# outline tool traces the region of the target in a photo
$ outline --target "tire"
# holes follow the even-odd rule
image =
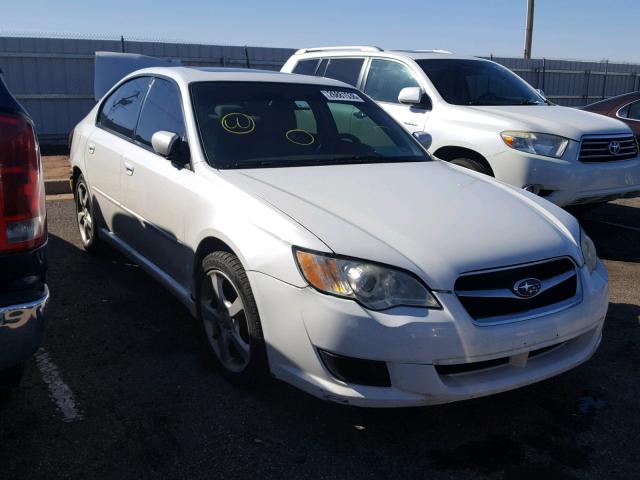
[[[488,167],[481,163],[476,160],[471,159],[467,158],[457,158],[450,161],[452,164],[464,167],[471,170],[481,173],[486,175],[493,176],[492,173]]]
[[[9,397],[12,391],[19,386],[24,370],[24,364],[20,364],[0,372],[0,403],[5,402]]]
[[[76,210],[76,218],[82,244],[83,248],[90,253],[97,253],[101,248],[101,242],[98,236],[98,223],[87,184],[82,174],[77,179],[74,191],[74,198]]]
[[[203,337],[210,355],[224,377],[234,385],[249,389],[265,384],[270,377],[265,343],[258,311],[246,274],[238,258],[233,254],[222,251],[217,251],[207,255],[202,261],[197,284],[197,314]]]

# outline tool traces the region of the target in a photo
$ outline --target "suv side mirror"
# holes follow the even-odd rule
[[[166,158],[176,165],[183,166],[189,162],[188,147],[176,133],[167,131],[159,131],[153,134],[151,141],[153,149],[157,154]]]
[[[402,104],[415,106],[427,109],[431,109],[431,101],[428,95],[419,87],[404,87],[399,93],[398,98],[398,102]]]
[[[428,150],[430,147],[432,143],[432,137],[429,133],[425,132],[414,132],[413,135],[424,148]]]

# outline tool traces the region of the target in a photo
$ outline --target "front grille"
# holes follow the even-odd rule
[[[614,161],[635,158],[638,154],[638,144],[634,136],[630,135],[626,136],[592,137],[583,138],[580,148],[579,156],[579,160],[586,163]]]
[[[471,317],[479,324],[505,323],[524,319],[571,306],[577,302],[579,293],[577,272],[574,264],[568,257],[536,263],[462,275],[455,283],[455,292],[460,301]],[[516,293],[515,286],[518,282],[525,279],[537,279],[540,283],[540,292],[531,298],[523,298]]]

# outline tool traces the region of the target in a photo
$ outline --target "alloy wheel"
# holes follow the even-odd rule
[[[84,183],[80,183],[77,188],[77,193],[76,204],[78,225],[82,241],[84,245],[88,245],[92,241],[94,230],[94,225],[93,218],[91,214],[89,195],[86,185]]]
[[[249,336],[244,303],[236,287],[228,276],[220,270],[207,271],[207,278],[203,281],[200,299],[201,303],[200,307],[201,315],[208,342],[222,365],[227,370],[238,373],[246,368],[250,360],[250,349]]]

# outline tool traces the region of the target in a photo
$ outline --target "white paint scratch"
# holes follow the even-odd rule
[[[57,367],[51,359],[49,354],[44,349],[40,349],[35,355],[36,362],[41,374],[43,381],[47,384],[51,398],[54,402],[62,414],[64,422],[70,422],[82,420],[82,415],[74,399],[73,393],[69,387],[63,380]]]

